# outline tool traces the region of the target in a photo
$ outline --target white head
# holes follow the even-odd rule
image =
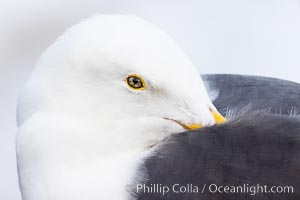
[[[20,128],[17,144],[18,150],[18,157],[24,160],[33,159],[29,155],[34,155],[39,162],[48,162],[63,163],[76,160],[85,159],[91,155],[93,159],[99,156],[109,156],[132,151],[142,151],[151,145],[172,134],[202,126],[212,125],[223,120],[216,110],[208,96],[199,73],[194,66],[168,35],[143,20],[132,16],[104,15],[91,18],[69,29],[52,45],[43,54],[24,91],[20,98],[18,110],[18,121]]]

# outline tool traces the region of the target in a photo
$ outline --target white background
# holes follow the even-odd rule
[[[26,0],[11,0],[7,2],[1,0],[0,6],[0,121],[0,200],[20,200],[18,188],[14,146],[14,137],[16,131],[15,120],[15,111],[17,94],[28,77],[40,53],[67,27],[92,14],[99,13],[115,13],[132,14],[142,17],[165,30],[177,41],[198,68],[201,73],[228,73],[251,74],[277,77],[300,82],[300,0],[294,0],[105,0],[46,0],[42,1]]]

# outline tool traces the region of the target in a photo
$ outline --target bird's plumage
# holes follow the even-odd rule
[[[95,200],[103,199],[122,200],[127,198],[126,185],[130,183],[137,172],[136,167],[147,153],[149,148],[168,136],[185,130],[185,127],[195,127],[212,125],[216,122],[214,116],[217,111],[209,98],[202,80],[196,68],[178,46],[167,34],[145,21],[137,17],[120,15],[99,15],[83,21],[69,29],[52,44],[42,55],[37,64],[19,99],[17,116],[19,129],[17,135],[16,145],[20,186],[23,200],[80,200],[84,199]],[[142,78],[145,85],[145,90],[135,90],[126,82],[128,77],[133,74]]]
[[[244,116],[235,115],[237,117],[224,124],[205,128],[194,131],[177,134],[167,139],[161,143],[150,157],[140,166],[143,171],[147,172],[148,179],[140,181],[138,175],[136,178],[136,183],[132,185],[132,192],[139,200],[151,200],[155,199],[170,200],[243,200],[247,199],[258,200],[282,200],[280,199],[293,200],[300,199],[300,126],[300,118],[262,113],[249,113]],[[219,193],[214,191],[214,186],[209,190],[210,184],[215,184],[219,186],[239,186],[248,188],[248,191],[238,192]],[[151,192],[141,189],[137,190],[137,184],[144,184],[149,187],[151,187],[156,184],[161,184],[161,187],[167,186],[171,189],[165,195],[161,192]],[[176,184],[186,187],[189,185],[197,186],[199,190],[192,192],[186,192],[180,193],[178,186],[173,192],[172,187]],[[272,186],[292,186],[293,190],[273,194],[269,192]],[[252,188],[258,185],[267,187],[267,192],[258,192],[258,190]],[[202,189],[206,183],[206,188],[202,194]]]
[[[300,184],[295,181],[299,173],[299,162],[295,158],[299,156],[299,120],[281,116],[248,116],[222,125],[191,132],[181,133],[188,127],[211,126],[221,118],[207,93],[201,77],[196,68],[168,35],[138,17],[118,15],[103,15],[92,17],[72,27],[56,40],[43,54],[19,98],[17,119],[19,128],[16,143],[20,187],[23,200],[93,200],[160,199],[157,195],[132,196],[132,185],[136,182],[153,183],[157,181],[169,184],[178,181],[185,183],[201,183],[208,181],[226,184],[241,183],[245,181],[252,183],[269,180],[265,184],[273,183]],[[250,100],[264,94],[269,102],[261,105],[278,106],[271,99],[272,93],[263,91],[275,84],[276,88],[287,85],[281,95],[293,93],[290,98],[297,97],[287,83],[278,81],[260,80],[269,83],[268,87],[255,85],[246,77],[232,80],[205,76],[211,95],[215,95],[215,101],[223,112],[225,108],[233,106],[240,110]],[[143,80],[143,90],[134,90],[135,83],[130,86],[126,80],[133,74]],[[285,108],[297,101],[286,98],[287,101],[275,99]],[[168,196],[169,199],[190,199],[185,194],[177,196]],[[260,101],[255,101],[254,106],[261,108]],[[238,82],[243,82],[244,89],[239,88]],[[270,175],[278,171],[278,178]]]
[[[210,97],[220,112],[224,115],[232,109],[239,111],[246,107],[255,111],[266,111],[279,114],[287,115],[292,114],[292,115],[300,113],[300,84],[293,82],[280,79],[257,76],[238,75],[228,74],[208,74],[202,76],[203,79]]]

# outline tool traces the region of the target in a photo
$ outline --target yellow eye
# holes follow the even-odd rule
[[[138,76],[135,74],[132,74],[128,75],[128,76],[126,80],[127,85],[132,89],[139,90],[144,90],[146,85],[145,84],[144,79],[143,81],[142,77]]]

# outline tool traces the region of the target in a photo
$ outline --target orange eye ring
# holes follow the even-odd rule
[[[135,74],[129,74],[126,79],[125,81],[127,85],[130,89],[137,90],[144,90],[146,89],[146,85],[145,82],[142,77]]]

